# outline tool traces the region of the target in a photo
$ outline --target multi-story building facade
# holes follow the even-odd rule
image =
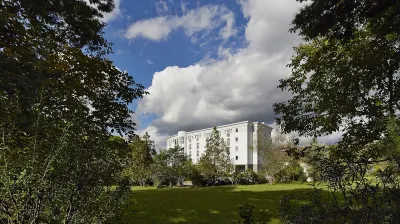
[[[256,122],[244,121],[241,122],[224,125],[216,127],[226,142],[230,150],[230,155],[237,172],[241,172],[246,170],[251,169],[257,172],[262,164],[262,159],[256,144],[257,140],[262,136],[265,138],[271,138],[271,134],[272,128],[264,124],[264,122]],[[211,135],[213,127],[205,129],[197,130],[188,132],[184,131],[179,131],[177,134],[166,139],[167,148],[171,148],[177,146],[181,147],[188,156],[193,162],[195,164],[199,161],[203,153],[205,153],[206,147],[206,141]]]

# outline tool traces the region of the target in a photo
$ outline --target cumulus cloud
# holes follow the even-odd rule
[[[236,34],[236,30],[234,27],[234,14],[224,6],[204,6],[202,7],[188,11],[182,16],[162,16],[145,20],[141,20],[134,23],[129,26],[124,35],[128,39],[134,39],[140,37],[149,39],[153,41],[160,41],[165,40],[172,31],[182,28],[187,36],[193,36],[198,33],[204,31],[210,31],[217,28],[221,29],[220,38],[226,39]]]
[[[289,33],[290,23],[300,6],[296,1],[290,0],[240,0],[244,16],[248,18],[245,34],[248,45],[233,54],[229,49],[219,48],[220,59],[206,60],[188,67],[170,66],[161,71],[154,74],[151,86],[147,89],[150,94],[139,102],[138,113],[147,113],[156,114],[159,118],[153,121],[152,125],[156,130],[155,135],[160,136],[173,135],[180,130],[188,131],[234,122],[247,120],[256,121],[263,121],[270,124],[274,124],[275,118],[273,111],[273,104],[277,102],[286,101],[291,95],[276,88],[280,79],[290,76],[290,70],[286,67],[293,53],[293,47],[299,44],[301,40],[298,35]],[[204,23],[198,22],[185,32],[189,33],[203,29],[211,19],[203,19]],[[141,35],[151,37],[150,33],[136,30],[131,37]],[[229,27],[225,30],[220,30],[221,35],[229,36]],[[322,141],[331,143],[336,136],[332,136]],[[164,18],[162,27],[166,25],[170,19]],[[154,35],[152,39],[157,40],[164,38]],[[202,21],[201,18],[192,21]],[[170,31],[164,33],[166,37]],[[188,13],[195,14],[194,10]],[[234,29],[233,21],[231,29]]]

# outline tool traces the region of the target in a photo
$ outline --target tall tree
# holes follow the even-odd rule
[[[227,176],[231,172],[233,167],[232,163],[232,159],[230,158],[230,154],[229,149],[216,127],[214,127],[210,137],[206,141],[206,148],[205,153],[201,157],[198,165],[200,169],[207,179],[211,180],[216,182],[217,178],[222,178]]]
[[[297,131],[300,135],[316,137],[329,134],[340,130],[345,132],[337,145],[326,147],[318,147],[314,156],[315,167],[321,175],[321,179],[327,183],[334,199],[337,194],[341,194],[341,200],[324,201],[322,196],[316,193],[312,204],[303,207],[301,219],[298,214],[286,217],[288,222],[301,223],[319,222],[330,223],[368,223],[399,223],[398,208],[398,194],[390,195],[395,192],[399,192],[398,178],[400,173],[397,165],[400,161],[394,155],[399,145],[391,144],[388,148],[382,147],[390,142],[396,143],[393,133],[397,133],[400,121],[394,113],[400,109],[400,85],[399,72],[400,64],[399,49],[400,4],[397,0],[371,1],[366,0],[354,1],[314,0],[304,5],[293,21],[292,31],[300,33],[307,42],[295,48],[295,53],[289,66],[292,68],[292,76],[281,81],[279,88],[290,91],[294,96],[288,102],[275,104],[274,110],[281,117],[277,120],[285,132]],[[378,182],[365,177],[369,166],[378,161],[388,161],[394,165],[375,177]],[[313,217],[313,221],[308,217]]]
[[[114,7],[113,0],[101,1],[89,0],[96,7],[91,7],[83,0],[58,0],[43,2],[31,0],[4,0],[0,6],[0,136],[0,220],[11,223],[34,223],[38,222],[57,223],[83,223],[100,222],[112,215],[118,210],[129,190],[120,175],[125,166],[128,151],[123,142],[112,138],[110,131],[132,135],[135,124],[132,119],[132,114],[127,105],[135,99],[140,98],[146,93],[141,85],[135,83],[132,77],[125,72],[118,70],[106,56],[111,52],[111,44],[104,39],[102,30],[106,24],[99,20],[103,13],[111,12]]]
[[[154,142],[150,138],[147,131],[144,136],[140,137],[138,136],[134,136],[129,145],[130,151],[131,149],[130,156],[130,163],[128,167],[125,171],[125,174],[130,177],[131,182],[138,182],[140,186],[145,186],[147,181],[151,178],[151,167],[150,167],[153,162],[153,157],[155,154]]]
[[[192,163],[184,153],[179,147],[175,147],[170,149],[162,150],[157,154],[156,154],[154,158],[153,170],[153,174],[155,182],[159,183],[164,182],[168,182],[170,187],[172,188],[173,184],[177,183],[182,184],[185,178],[189,177],[192,167]]]
[[[271,139],[269,136],[264,136],[262,126],[257,131],[257,144],[256,149],[257,149],[262,160],[262,166],[260,171],[268,175],[270,184],[273,184],[275,180],[275,176],[284,168],[285,162],[288,162],[290,158],[284,153],[285,149],[291,146],[291,140],[288,135],[282,134],[280,126],[277,126],[274,131],[274,135]]]

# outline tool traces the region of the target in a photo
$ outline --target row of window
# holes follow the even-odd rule
[[[199,141],[199,139],[201,136],[201,134],[196,134],[198,135],[188,136],[188,141],[191,142],[192,140],[193,139],[197,139],[195,140]],[[230,137],[231,129],[229,130],[225,130],[225,135],[226,133],[227,137]],[[203,137],[209,138],[211,135],[211,133],[203,133]],[[238,132],[238,128],[236,128],[235,131]]]
[[[178,141],[178,139],[174,139],[170,141],[168,141],[168,143],[170,146],[173,142],[175,144],[173,145],[178,145],[178,143],[180,144],[184,144],[184,137],[180,137]],[[202,134],[198,134],[196,135],[188,136],[188,140],[190,144],[192,140],[192,139],[196,139],[198,142],[201,135]],[[225,135],[226,133],[227,137],[230,137],[230,134],[232,129],[228,129],[230,130],[225,130]],[[211,135],[211,133],[203,133],[204,137],[209,138]],[[227,144],[230,144],[230,138],[227,138]],[[238,137],[236,137],[236,142],[238,142]],[[236,128],[235,131],[238,132],[238,128]]]
[[[199,161],[199,157],[198,159],[199,155],[199,151],[197,149],[196,157],[197,155],[197,163]],[[188,156],[191,157],[191,152],[190,150]],[[238,160],[238,156],[235,156],[235,159]]]

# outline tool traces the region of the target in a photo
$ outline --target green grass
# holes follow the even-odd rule
[[[310,191],[311,187],[306,184],[291,183],[293,184],[282,184],[272,185],[264,184],[260,185],[238,186],[223,186],[200,188],[183,188],[161,189],[137,187],[133,189],[132,197],[129,202],[129,207],[120,218],[125,223],[155,224],[184,223],[202,223],[206,224],[219,223],[232,223],[239,219],[238,212],[239,205],[243,203],[252,204],[256,206],[256,210],[266,210],[267,214],[272,218],[270,223],[280,223],[277,211],[280,199],[285,195],[297,192],[303,192]]]

